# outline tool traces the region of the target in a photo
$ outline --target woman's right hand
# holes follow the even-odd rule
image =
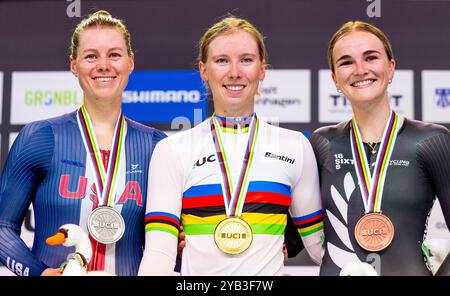
[[[183,226],[180,225],[178,240],[178,246],[177,250],[179,255],[182,256],[182,253],[184,248],[186,244],[185,239],[185,233],[183,231]]]
[[[44,270],[41,274],[41,276],[61,276],[62,274],[62,273],[61,269],[57,268],[48,268]]]

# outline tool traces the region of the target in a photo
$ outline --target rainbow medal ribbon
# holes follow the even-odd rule
[[[249,137],[243,160],[237,185],[234,191],[233,188],[231,173],[229,168],[226,153],[223,144],[220,127],[216,117],[212,116],[210,122],[211,131],[215,150],[222,176],[222,188],[226,213],[227,217],[216,226],[214,237],[215,242],[218,248],[223,252],[230,255],[236,255],[241,253],[248,249],[252,242],[253,238],[252,230],[249,224],[241,218],[242,211],[249,182],[249,176],[259,129],[259,122],[255,113],[251,121]]]
[[[126,129],[125,118],[121,112],[116,124],[113,141],[111,149],[111,156],[109,157],[108,166],[106,172],[102,163],[101,154],[96,140],[92,123],[84,105],[79,110],[77,114],[77,120],[85,148],[92,168],[99,199],[99,207],[92,211],[88,218],[87,227],[91,236],[98,242],[105,244],[111,244],[120,240],[124,233],[125,229],[125,223],[123,218],[119,212],[114,207],[116,190],[117,188],[118,174],[123,163],[121,155],[124,148]]]
[[[357,223],[355,227],[355,238],[359,245],[364,249],[371,252],[377,252],[383,250],[389,246],[393,239],[394,235],[394,227],[389,218],[381,213],[381,205],[384,185],[389,163],[396,140],[399,127],[399,116],[392,110],[385,128],[376,160],[373,174],[371,174],[369,166],[360,133],[357,124],[356,120],[353,116],[350,126],[350,140],[355,169],[361,194],[365,209],[365,214]]]

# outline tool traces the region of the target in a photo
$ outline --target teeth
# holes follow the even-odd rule
[[[229,85],[227,86],[226,87],[226,88],[231,90],[234,91],[238,91],[243,89],[245,87],[241,85]]]
[[[104,82],[109,81],[113,79],[112,77],[98,77],[94,79],[97,80]]]
[[[353,83],[353,86],[362,86],[367,85],[373,82],[375,80],[370,79],[366,80],[360,81]]]

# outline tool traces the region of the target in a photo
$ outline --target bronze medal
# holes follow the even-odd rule
[[[360,247],[370,252],[377,252],[383,250],[389,246],[393,239],[394,235],[394,227],[390,219],[386,216],[380,213],[369,213],[360,218],[355,227],[355,236],[356,240]]]
[[[249,247],[252,242],[253,237],[252,234],[252,230],[249,224],[242,219],[234,217],[232,218],[227,218],[221,221],[217,226],[215,230],[214,237],[215,242],[218,248],[223,252],[227,254],[234,255],[239,254],[243,252]]]

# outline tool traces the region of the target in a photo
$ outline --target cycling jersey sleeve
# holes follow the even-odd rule
[[[302,134],[300,144],[301,149],[299,149],[302,154],[300,158],[302,161],[300,170],[301,172],[300,176],[292,189],[292,203],[290,209],[294,222],[302,239],[304,245],[313,261],[320,264],[321,260],[321,254],[323,235],[323,218],[320,194],[319,179],[316,160],[311,146],[308,140]]]
[[[139,275],[172,275],[174,270],[176,260],[178,236],[180,223],[181,203],[181,199],[183,190],[182,169],[178,156],[171,145],[171,142],[166,139],[158,143],[155,148],[150,164],[149,173],[149,181],[147,206],[145,220],[145,248],[144,253],[139,270]]]
[[[20,132],[9,154],[2,173],[0,185],[0,261],[13,272],[18,275],[24,276],[29,275],[40,275],[48,266],[36,258],[20,237],[21,226],[30,205],[33,200],[36,191],[41,181],[44,177],[51,163],[54,146],[53,134],[51,128],[42,122],[37,122],[28,125]]]
[[[424,168],[428,174],[434,193],[438,197],[446,223],[448,226],[450,223],[450,187],[449,183],[450,177],[450,134],[448,130],[444,130],[441,134],[434,136],[422,141],[417,145],[418,161]],[[450,255],[447,255],[447,257],[442,264],[436,274],[437,276],[446,275],[450,275]]]
[[[433,193],[438,197],[447,225],[450,225],[450,145],[450,133],[447,128],[439,134],[426,139],[417,144],[417,151],[418,161],[424,168],[427,173],[433,189]]]

